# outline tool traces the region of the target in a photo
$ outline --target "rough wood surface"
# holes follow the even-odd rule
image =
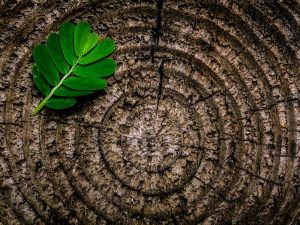
[[[0,218],[0,224],[51,224],[55,225],[88,224],[157,225],[161,224],[248,225],[300,225],[300,96],[299,60],[300,56],[300,2],[296,0],[241,1],[235,0],[212,1],[208,0],[159,0],[155,1],[111,0],[41,1],[35,0],[11,1],[0,1]],[[71,110],[56,112],[45,109],[37,117],[30,117],[31,112],[41,99],[32,82],[31,67],[33,62],[31,53],[34,46],[41,42],[65,20],[77,21],[82,19],[90,22],[97,33],[110,35],[117,41],[118,49],[114,56],[119,66],[116,75],[109,79],[109,87],[105,93],[99,93],[83,101]]]

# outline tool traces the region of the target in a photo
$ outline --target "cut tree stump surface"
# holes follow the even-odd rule
[[[110,0],[45,1],[31,0],[1,0],[0,6],[0,224],[101,225],[117,224],[126,225],[190,225],[195,224],[214,225],[300,225],[300,77],[299,73],[300,45],[300,2],[296,0],[270,1],[225,0],[221,1],[161,0],[156,1]],[[81,19],[90,22],[96,33],[110,36],[116,40],[117,50],[112,57],[118,62],[118,71],[110,78],[107,90],[84,99],[72,109],[59,112],[44,108],[35,118],[30,115],[42,98],[32,83],[32,49],[47,38],[50,33],[58,30],[60,24],[67,20],[77,23]]]

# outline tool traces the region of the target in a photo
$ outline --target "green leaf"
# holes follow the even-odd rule
[[[59,32],[59,36],[61,48],[63,53],[66,60],[70,65],[74,65],[76,63],[77,59],[77,57],[75,53],[74,44],[74,36],[75,26],[74,24],[69,22],[64,22],[60,27]]]
[[[97,43],[96,47],[90,51],[87,55],[83,56],[80,60],[79,63],[83,65],[92,63],[110,55],[115,49],[115,41],[110,38],[105,38]]]
[[[76,104],[76,102],[77,102],[75,98],[51,98],[46,104],[47,107],[54,109],[64,109],[69,108]]]
[[[107,81],[104,79],[92,77],[70,77],[63,81],[63,84],[69,88],[71,88],[77,90],[102,90],[106,88],[107,86]]]
[[[91,29],[90,25],[86,22],[85,22],[81,21],[83,22],[78,23],[75,28],[74,39],[74,43],[76,55],[79,57],[82,56],[85,48],[85,46],[88,41],[90,34]]]
[[[57,85],[59,82],[59,74],[53,62],[49,53],[46,45],[42,44],[34,48],[33,55],[35,61],[37,66],[42,73],[44,77],[49,84],[53,86]]]
[[[99,36],[95,33],[93,32],[92,34],[91,32],[86,43],[85,44],[83,52],[83,54],[89,53],[88,52],[95,47],[99,39]]]
[[[74,68],[73,73],[78,76],[98,77],[106,77],[112,75],[115,71],[117,66],[115,61],[109,58],[96,62],[95,63],[82,66],[83,65],[78,65]]]
[[[46,81],[44,79],[41,73],[36,65],[34,64],[32,68],[33,78],[35,84],[41,93],[45,96],[47,96],[48,95],[50,91],[50,87]]]
[[[93,91],[82,91],[70,89],[66,87],[62,86],[59,87],[59,88],[55,90],[54,95],[58,96],[67,97],[73,97],[89,95],[95,92]]]
[[[45,44],[41,44],[34,48],[33,52],[33,56],[35,63],[32,68],[33,78],[35,85],[45,97],[34,110],[32,114],[36,115],[45,105],[50,108],[55,109],[63,109],[68,108],[76,104],[76,97],[93,94],[96,90],[104,90],[107,86],[107,82],[104,78],[110,76],[115,72],[117,64],[114,60],[106,57],[115,50],[115,44],[113,40],[109,38],[101,40],[97,34],[91,31],[91,26],[86,22],[81,21],[76,25],[69,22],[63,23],[60,27],[59,34],[55,33],[49,35],[48,39]]]
[[[53,33],[49,35],[47,42],[47,47],[51,57],[56,67],[59,71],[60,73],[64,74],[68,72],[70,67],[64,57],[63,53],[61,49],[59,35],[55,33]]]

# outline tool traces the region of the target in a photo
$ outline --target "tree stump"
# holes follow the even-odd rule
[[[295,225],[300,224],[300,101],[300,77],[299,73],[300,43],[300,2],[296,0],[240,0],[201,1],[151,0],[136,1],[130,0],[56,0],[52,1],[26,0],[3,0],[0,6],[0,190],[0,225],[13,224],[94,225],[114,224],[131,225],[190,224],[219,225],[239,224],[244,225]],[[74,108],[60,112],[45,109],[35,117],[31,116],[31,112],[42,98],[32,83],[32,48],[45,40],[50,33],[57,31],[60,24],[67,20],[75,22],[85,20],[90,22],[96,33],[113,37],[117,43],[117,50],[112,57],[118,62],[118,71],[109,80],[108,90],[84,99]]]

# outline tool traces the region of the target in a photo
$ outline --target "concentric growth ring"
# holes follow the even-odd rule
[[[296,1],[193,1],[189,0],[125,1],[107,0],[77,1],[28,1],[4,3],[0,8],[0,48],[1,52],[0,115],[0,224],[125,224],[131,225],[154,224],[272,224],[293,225],[300,224],[299,184],[300,160],[300,94],[299,62],[300,42],[300,3]],[[109,81],[107,92],[93,95],[71,110],[59,112],[44,110],[39,116],[31,117],[31,112],[41,99],[31,80],[32,48],[41,42],[65,20],[73,21],[86,20],[90,22],[96,33],[112,36],[116,40],[118,51],[112,56],[118,63],[118,71]]]
[[[162,194],[184,186],[187,180],[194,175],[197,170],[202,153],[200,147],[200,134],[196,114],[189,104],[188,106],[183,95],[171,90],[165,90],[160,99],[157,98],[156,89],[149,88],[140,88],[125,94],[110,109],[107,113],[101,128],[100,144],[104,158],[111,171],[126,184],[134,190],[143,192],[145,194]]]

